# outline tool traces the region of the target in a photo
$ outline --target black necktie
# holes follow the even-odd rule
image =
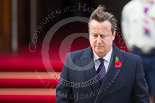
[[[99,81],[101,84],[103,83],[106,72],[104,64],[104,59],[103,58],[99,58],[100,64],[97,70],[98,75],[102,76],[101,77]]]

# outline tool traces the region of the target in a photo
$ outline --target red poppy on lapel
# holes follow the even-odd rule
[[[122,65],[122,63],[116,55],[115,62],[115,66],[116,68],[120,68]]]

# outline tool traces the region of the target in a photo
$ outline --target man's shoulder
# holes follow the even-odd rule
[[[129,60],[134,59],[140,58],[140,56],[133,54],[129,52],[124,51],[119,48],[114,44],[113,47],[115,55],[120,55],[122,58],[122,56],[126,59],[131,59]]]
[[[72,58],[78,58],[76,59],[83,57],[85,57],[89,55],[92,55],[92,50],[90,46],[87,48],[86,48],[79,50],[68,53],[67,55],[71,55]]]
[[[123,55],[125,59],[133,60],[140,59],[140,56],[133,54],[129,52],[123,51],[120,52],[123,54]]]
[[[90,47],[89,47],[87,48],[86,48],[74,51],[69,53],[69,54],[74,55],[75,55],[79,54],[84,53],[89,50]]]

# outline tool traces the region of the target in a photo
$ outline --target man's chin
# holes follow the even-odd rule
[[[102,50],[98,50],[94,52],[99,56],[99,55],[103,55],[107,53],[106,52]]]
[[[101,54],[107,51],[103,50],[103,47],[102,49],[98,49],[94,50],[97,52],[95,53],[101,53]]]

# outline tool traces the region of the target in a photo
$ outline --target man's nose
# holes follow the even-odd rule
[[[97,44],[98,44],[102,43],[102,39],[99,35],[97,39]]]

